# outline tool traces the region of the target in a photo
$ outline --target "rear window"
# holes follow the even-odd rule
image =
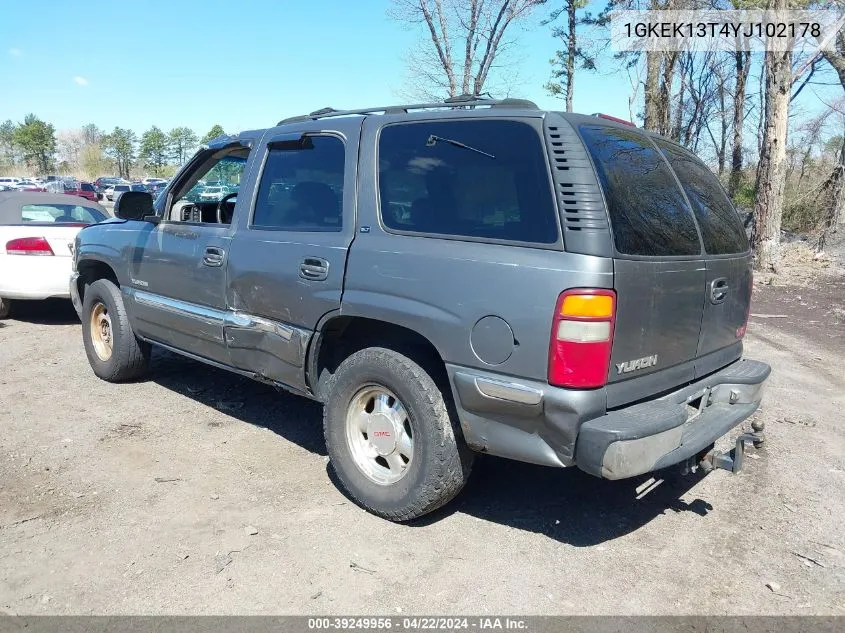
[[[379,143],[379,186],[382,223],[389,229],[459,237],[467,237],[549,244],[558,240],[556,212],[546,163],[538,133],[524,122],[497,120],[467,120],[411,123],[389,125],[382,130]]]
[[[689,200],[699,225],[706,252],[710,254],[733,254],[746,252],[749,248],[746,233],[738,214],[729,200],[726,193],[710,169],[692,154],[673,144],[658,140],[656,143],[664,154],[675,172]]]
[[[675,256],[700,254],[701,248],[692,214],[686,203],[671,171],[660,154],[647,138],[635,132],[602,125],[581,125],[580,131],[591,156],[603,190],[610,217],[616,250],[622,254],[646,256]]]
[[[52,205],[22,205],[20,221],[24,223],[31,222],[63,224],[68,223],[77,223],[94,224],[107,218],[95,209],[78,205],[50,204]]]

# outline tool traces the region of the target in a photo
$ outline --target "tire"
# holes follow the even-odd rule
[[[111,382],[121,382],[139,378],[148,371],[150,359],[150,345],[136,338],[131,328],[119,288],[109,280],[100,279],[87,286],[85,291],[81,318],[84,346],[90,364],[94,372],[99,378]],[[109,339],[111,343],[110,353],[101,326],[104,320],[108,320]]]
[[[11,300],[7,299],[0,298],[0,319],[6,319],[10,316],[11,310]]]
[[[437,509],[455,497],[465,484],[470,472],[473,454],[464,443],[455,416],[450,415],[447,401],[431,376],[415,361],[393,350],[371,346],[354,353],[343,361],[327,385],[327,400],[324,410],[324,432],[331,465],[342,486],[357,503],[374,514],[392,521],[408,521]],[[366,434],[361,430],[363,425],[346,423],[349,411],[361,412],[349,419],[369,420]],[[393,402],[389,417],[381,416],[375,401],[381,398],[381,406],[391,402],[392,396]],[[394,432],[392,440],[396,447],[390,455],[381,451],[389,449],[390,439],[376,438]],[[368,445],[372,455],[379,454],[375,459],[362,456],[362,447]],[[399,458],[406,464],[393,469]],[[409,452],[401,446],[413,446]],[[365,413],[371,405],[373,413]],[[398,480],[391,480],[399,471]],[[385,420],[392,421],[381,427]],[[381,442],[377,450],[375,442]],[[385,480],[376,481],[376,476]]]

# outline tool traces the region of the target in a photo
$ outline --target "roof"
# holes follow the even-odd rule
[[[64,194],[18,191],[5,191],[0,193],[0,224],[11,223],[20,223],[20,210],[22,206],[30,204],[57,205],[75,205],[95,209],[107,217],[111,217],[108,211],[101,205],[81,197]]]
[[[367,116],[380,113],[387,114],[407,113],[414,110],[443,109],[470,108],[484,107],[538,110],[538,106],[529,100],[510,98],[500,100],[487,98],[476,95],[461,95],[438,102],[382,106],[345,110],[338,110],[328,107],[307,114],[287,118],[277,122],[279,126],[289,123],[321,119],[331,117],[339,117],[353,115]]]

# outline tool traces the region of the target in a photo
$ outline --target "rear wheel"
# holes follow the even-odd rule
[[[149,369],[150,345],[136,338],[131,328],[119,288],[109,280],[102,279],[96,281],[86,288],[82,311],[83,339],[87,357],[94,372],[98,377],[111,382],[130,380],[141,376]]]
[[[11,300],[2,298],[0,298],[0,319],[5,319],[9,317],[11,310]]]
[[[357,503],[375,514],[394,521],[406,521],[430,512],[450,501],[462,488],[468,478],[473,455],[464,444],[443,395],[429,374],[412,359],[393,350],[382,348],[367,348],[351,355],[339,366],[328,387],[328,397],[324,412],[324,430],[332,466],[344,488]]]

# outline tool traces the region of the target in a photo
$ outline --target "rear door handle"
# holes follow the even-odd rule
[[[299,276],[304,279],[312,281],[322,281],[327,279],[329,270],[329,263],[326,259],[311,257],[307,257],[302,260],[299,269]]]
[[[727,278],[719,278],[712,281],[710,285],[710,302],[713,304],[719,304],[725,301],[729,291],[728,281]]]
[[[207,247],[204,252],[204,255],[202,261],[203,265],[211,267],[221,267],[225,258],[225,252],[222,248],[216,247]]]

